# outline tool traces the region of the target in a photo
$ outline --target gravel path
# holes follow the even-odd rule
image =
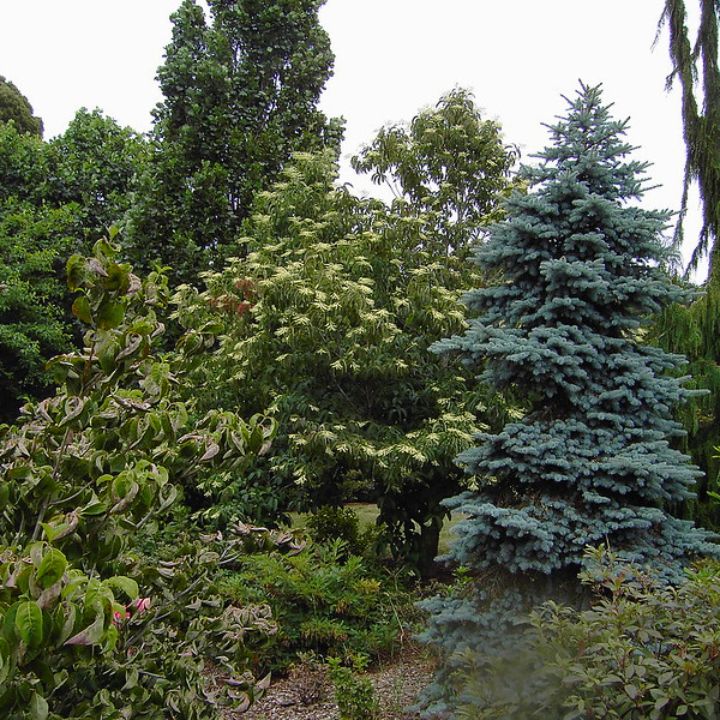
[[[332,685],[310,671],[301,671],[294,676],[274,682],[261,700],[243,714],[229,714],[226,720],[339,720],[339,713],[334,700]],[[430,682],[434,665],[415,647],[407,646],[393,662],[369,672],[380,706],[379,720],[415,720],[418,716],[404,709],[414,703],[420,690]]]

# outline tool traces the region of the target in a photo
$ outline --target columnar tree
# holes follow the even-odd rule
[[[129,251],[135,262],[147,267],[157,259],[172,266],[176,277],[182,281],[196,280],[198,269],[220,266],[223,250],[237,239],[242,221],[248,216],[254,193],[269,188],[292,152],[319,149],[328,143],[337,146],[342,133],[339,121],[328,121],[316,106],[326,81],[330,77],[333,59],[328,37],[317,17],[324,0],[209,0],[209,18],[195,0],[185,0],[173,17],[173,36],[158,76],[165,100],[155,109],[154,157],[137,198],[137,203],[129,224]]]
[[[643,319],[667,304],[689,298],[688,291],[670,281],[662,268],[670,253],[661,236],[670,214],[640,209],[627,203],[642,197],[646,164],[628,158],[633,148],[623,140],[627,122],[614,121],[601,101],[601,89],[582,85],[566,116],[550,128],[553,143],[539,155],[540,165],[523,171],[532,191],[527,196],[515,192],[506,204],[507,220],[493,227],[489,242],[477,250],[476,260],[502,280],[497,284],[470,292],[466,302],[478,315],[465,334],[437,343],[437,351],[458,351],[468,364],[485,363],[484,379],[498,389],[517,388],[529,398],[528,414],[494,434],[480,432],[477,445],[459,456],[459,463],[476,478],[478,490],[455,497],[447,506],[465,513],[449,558],[478,572],[500,579],[500,588],[510,585],[519,596],[504,591],[493,607],[495,627],[512,619],[510,609],[523,599],[530,603],[574,580],[587,546],[607,543],[629,560],[652,566],[668,579],[681,577],[680,567],[691,555],[714,550],[705,533],[669,515],[664,506],[691,497],[697,469],[667,441],[680,430],[671,409],[688,395],[677,378],[667,375],[682,359],[640,342]],[[428,636],[449,650],[486,643],[488,608],[477,610],[478,597],[471,594],[427,604],[434,613]],[[506,607],[508,615],[497,619],[497,612]]]
[[[686,387],[702,391],[680,408],[676,415],[687,433],[676,445],[689,454],[702,471],[697,487],[697,498],[683,504],[681,512],[705,527],[717,530],[720,526],[720,509],[712,495],[720,492],[720,342],[720,282],[708,282],[703,288],[703,294],[688,306],[676,304],[667,308],[657,317],[651,336],[659,345],[670,352],[684,354],[688,360],[688,365],[680,370],[681,375],[692,374],[692,379]]]

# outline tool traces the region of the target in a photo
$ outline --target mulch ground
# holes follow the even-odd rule
[[[318,677],[316,672],[300,668],[293,676],[274,681],[262,699],[241,715],[235,713],[228,715],[228,720],[339,720],[339,712],[333,696],[332,686],[326,678]],[[415,646],[408,644],[394,660],[369,672],[380,707],[379,720],[414,720],[419,717],[406,709],[416,701],[418,693],[430,682],[433,671],[433,663]]]

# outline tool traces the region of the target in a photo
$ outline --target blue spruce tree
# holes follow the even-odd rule
[[[662,234],[671,214],[645,210],[628,204],[643,196],[647,164],[629,158],[634,148],[623,140],[627,122],[613,121],[597,87],[581,86],[564,119],[549,127],[553,143],[538,155],[539,166],[521,170],[530,185],[528,194],[514,193],[506,204],[507,219],[493,227],[489,241],[476,252],[476,261],[500,282],[468,293],[466,303],[477,315],[464,335],[436,343],[437,352],[455,351],[468,363],[484,367],[483,378],[500,391],[511,390],[527,399],[527,412],[521,420],[509,423],[497,434],[479,434],[477,446],[463,453],[457,460],[475,480],[476,488],[446,502],[452,509],[465,513],[448,559],[474,570],[483,579],[453,596],[425,602],[432,616],[426,637],[449,656],[464,648],[487,650],[521,609],[573,587],[587,545],[607,544],[629,561],[651,566],[668,580],[678,579],[688,557],[715,549],[706,532],[668,514],[667,507],[690,497],[698,472],[668,441],[681,430],[670,413],[688,395],[680,380],[666,372],[679,367],[684,358],[641,343],[644,320],[667,304],[689,300],[690,291],[670,282],[663,268],[670,252]],[[439,679],[446,682],[451,662]]]

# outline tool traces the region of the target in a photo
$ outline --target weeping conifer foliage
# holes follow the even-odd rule
[[[695,43],[691,45],[687,23],[687,14],[684,0],[667,0],[659,24],[659,31],[666,23],[669,29],[669,50],[673,68],[667,79],[667,89],[671,88],[675,80],[679,80],[682,92],[682,114],[686,156],[685,176],[680,216],[677,228],[676,242],[682,241],[682,220],[687,210],[688,190],[691,181],[697,181],[703,209],[703,224],[697,245],[693,251],[689,266],[693,270],[704,256],[710,254],[710,277],[720,281],[720,260],[717,239],[720,226],[720,71],[718,65],[718,13],[720,5],[717,0],[699,0],[700,22]],[[698,96],[702,99],[699,106]]]
[[[720,476],[720,367],[720,282],[708,282],[701,297],[689,306],[673,305],[665,309],[658,317],[653,331],[659,344],[669,352],[685,355],[690,361],[681,373],[693,376],[686,387],[706,391],[705,395],[694,395],[677,412],[677,417],[682,423],[687,434],[682,440],[682,449],[691,455],[693,461],[703,472],[697,483],[697,498],[685,502],[684,514],[704,526],[716,529],[720,526],[720,509],[717,504],[707,493],[718,492]]]
[[[692,387],[708,390],[710,394],[693,398],[678,416],[688,433],[684,447],[704,473],[698,483],[698,500],[686,505],[687,513],[701,524],[717,528],[720,523],[720,512],[713,502],[708,502],[708,492],[717,490],[720,465],[718,458],[720,439],[720,262],[720,248],[717,241],[720,224],[720,71],[718,67],[718,15],[720,4],[715,0],[699,0],[700,18],[696,39],[691,43],[684,0],[666,0],[658,30],[667,25],[669,32],[669,52],[673,67],[667,79],[668,90],[677,79],[681,86],[683,127],[686,150],[686,165],[680,214],[676,229],[675,243],[679,247],[683,240],[682,222],[687,209],[688,189],[691,182],[697,182],[702,202],[703,225],[687,269],[696,269],[701,259],[709,255],[709,273],[704,294],[688,307],[670,306],[659,316],[655,329],[656,339],[666,350],[685,355],[689,361],[687,372],[693,376]]]

